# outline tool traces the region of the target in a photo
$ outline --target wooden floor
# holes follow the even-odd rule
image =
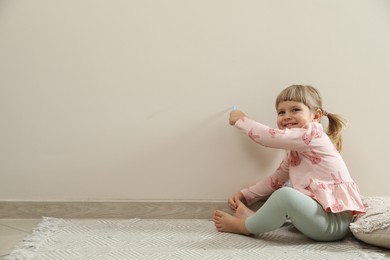
[[[0,219],[0,260],[2,260],[9,254],[10,254],[17,244],[24,240],[22,239],[32,232],[33,228],[38,225],[41,221],[41,219]]]

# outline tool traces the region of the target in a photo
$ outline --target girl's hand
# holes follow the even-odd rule
[[[235,111],[231,111],[230,114],[229,121],[230,125],[235,125],[236,122],[240,119],[246,116],[242,111],[238,110],[233,110]]]
[[[240,192],[238,192],[235,194],[230,198],[229,197],[228,204],[229,206],[233,212],[235,212],[237,208],[237,202],[240,201],[244,203],[245,205],[246,203],[246,201],[244,195]]]

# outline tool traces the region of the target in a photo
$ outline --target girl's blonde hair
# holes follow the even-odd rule
[[[283,90],[276,98],[276,110],[280,102],[287,101],[293,101],[300,102],[304,104],[309,108],[312,113],[316,112],[319,108],[328,118],[328,125],[327,134],[336,147],[339,152],[342,150],[342,132],[346,125],[346,120],[337,114],[331,113],[326,112],[322,107],[322,99],[320,94],[318,90],[312,86],[306,85],[292,85]]]

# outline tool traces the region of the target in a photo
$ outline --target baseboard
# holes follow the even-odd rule
[[[70,218],[152,218],[175,219],[211,219],[215,209],[229,211],[228,207],[226,202],[206,201],[0,201],[0,219],[11,218],[36,218],[47,217]]]

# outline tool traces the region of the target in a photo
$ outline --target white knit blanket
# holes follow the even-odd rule
[[[383,259],[385,253],[378,248],[371,247],[356,240],[352,235],[339,242],[326,243],[309,240],[297,231],[292,225],[288,224],[275,231],[266,233],[257,237],[249,237],[241,235],[217,232],[214,227],[213,222],[208,220],[181,220],[127,219],[123,220],[115,219],[104,220],[90,219],[86,220],[68,219],[44,218],[37,228],[5,259],[9,260],[24,259],[66,260],[77,259],[87,260],[92,259],[102,260],[107,259],[170,259],[289,259],[332,259]]]
[[[381,197],[369,197],[363,198],[363,202],[367,210],[366,214],[359,215],[355,222],[350,225],[352,229],[356,232],[363,232],[368,233],[377,230],[388,228],[390,227],[390,196],[383,196]]]

